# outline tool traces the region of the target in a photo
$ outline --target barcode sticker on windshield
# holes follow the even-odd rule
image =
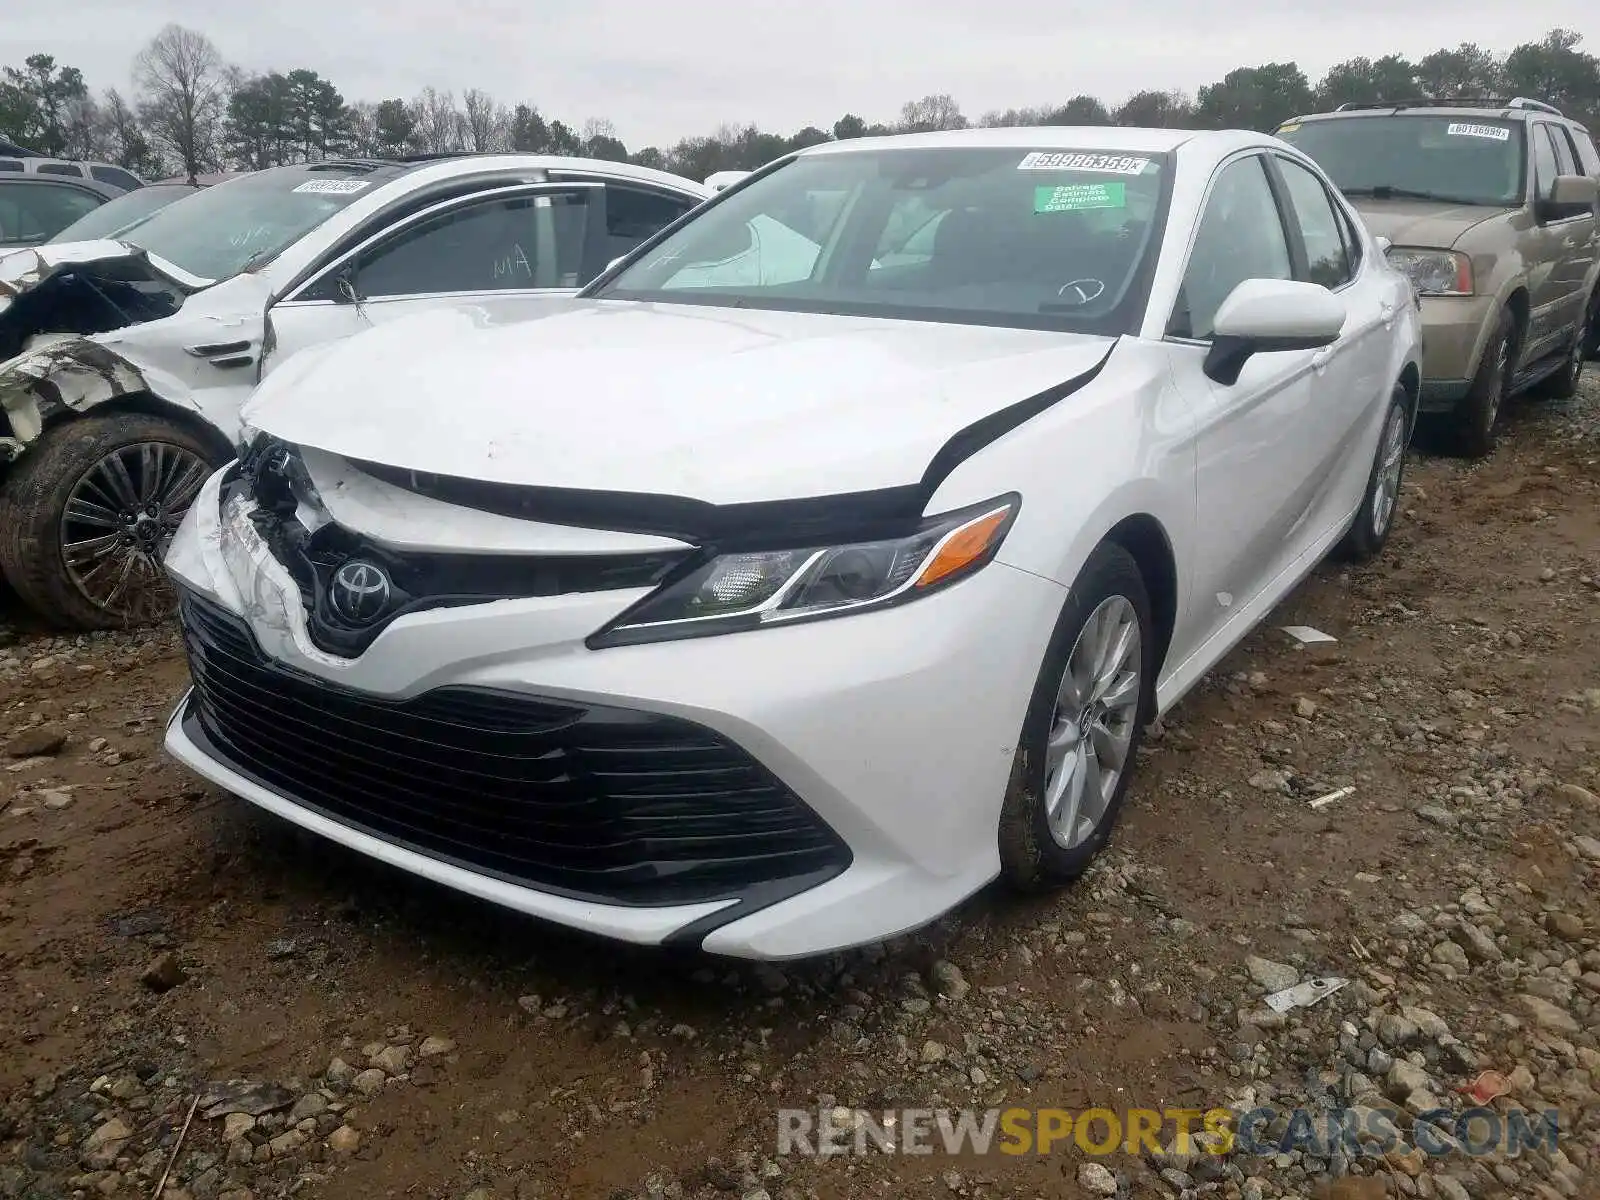
[[[1141,174],[1150,162],[1149,158],[1079,152],[1053,152],[1035,151],[1026,155],[1017,168],[1021,170],[1067,170],[1135,175]]]
[[[357,193],[371,185],[369,180],[327,179],[309,181],[296,186],[292,191],[298,193],[341,194]]]
[[[1502,141],[1509,141],[1511,131],[1508,127],[1466,123],[1450,123],[1447,128],[1447,135],[1473,137]]]

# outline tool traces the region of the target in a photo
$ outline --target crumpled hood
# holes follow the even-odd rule
[[[186,288],[195,289],[213,282],[193,275],[131,243],[112,240],[96,240],[43,245],[0,252],[0,315],[4,314],[15,299],[57,276],[75,270],[122,260],[147,262],[157,273]]]
[[[298,354],[268,376],[242,414],[247,425],[285,440],[399,468],[504,484],[679,496],[721,505],[832,495],[917,484],[944,443],[977,420],[1091,372],[1109,355],[1112,339],[1054,332],[700,306],[573,300],[526,310],[467,308],[431,311],[385,323],[304,360]]]
[[[1515,210],[1472,205],[1442,206],[1438,203],[1409,200],[1384,201],[1362,198],[1353,202],[1373,235],[1386,237],[1396,246],[1449,249],[1472,228],[1487,220],[1508,215]]]
[[[144,252],[128,243],[108,240],[43,245],[0,252],[0,313],[4,312],[15,297],[33,289],[51,277],[64,271],[117,259],[126,259],[141,256]]]

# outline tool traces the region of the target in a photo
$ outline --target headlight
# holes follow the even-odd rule
[[[968,577],[992,560],[1015,519],[1021,498],[1010,494],[990,502],[924,520],[916,532],[901,538],[838,545],[762,552],[717,554],[653,593],[589,639],[592,649],[750,630],[890,606],[914,600]]]
[[[1409,278],[1420,295],[1469,296],[1473,294],[1472,263],[1467,256],[1453,251],[1397,247],[1392,247],[1388,253],[1389,263]]]

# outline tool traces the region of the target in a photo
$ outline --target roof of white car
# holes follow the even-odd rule
[[[1072,150],[1165,153],[1190,143],[1203,144],[1221,154],[1239,147],[1270,142],[1268,135],[1238,130],[1209,131],[1115,126],[1031,126],[953,130],[853,139],[820,144],[801,151],[805,155],[843,153],[867,150],[928,147],[969,148],[1014,148],[1022,150]]]
[[[405,178],[435,180],[499,170],[581,171],[654,184],[709,197],[714,191],[696,180],[666,172],[617,161],[542,154],[489,154],[453,156],[412,164]]]

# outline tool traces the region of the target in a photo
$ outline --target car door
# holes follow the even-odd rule
[[[516,298],[569,296],[605,265],[605,188],[596,182],[511,185],[441,202],[371,234],[358,245],[331,258],[269,311],[265,371],[278,367],[300,349],[350,336],[378,323],[425,309]]]
[[[1586,299],[1583,284],[1594,254],[1595,218],[1590,206],[1570,210],[1553,208],[1551,192],[1558,175],[1582,173],[1565,130],[1548,122],[1538,122],[1529,127],[1533,167],[1534,211],[1537,232],[1531,240],[1529,262],[1530,314],[1527,340],[1518,357],[1523,367],[1566,347]]]
[[[1552,238],[1550,247],[1557,257],[1551,269],[1551,287],[1559,306],[1554,324],[1558,342],[1549,349],[1558,351],[1570,348],[1570,338],[1584,312],[1588,297],[1588,281],[1600,247],[1600,238],[1594,206],[1574,206],[1551,214],[1549,231],[1557,236]],[[1551,123],[1542,123],[1541,127],[1552,142],[1559,174],[1569,176],[1589,174],[1567,127]]]
[[[1314,478],[1322,482],[1322,492],[1309,497],[1306,532],[1313,539],[1335,522],[1341,522],[1361,503],[1370,473],[1372,453],[1392,392],[1390,336],[1397,318],[1398,297],[1387,273],[1363,270],[1362,247],[1350,214],[1321,177],[1302,163],[1284,154],[1274,154],[1269,158],[1288,203],[1290,244],[1297,277],[1324,287],[1342,298],[1350,314],[1338,341],[1313,355],[1312,408],[1303,432],[1320,456],[1313,462]]]
[[[1318,431],[1326,428],[1326,415],[1317,413],[1315,351],[1289,351],[1252,356],[1232,386],[1217,384],[1202,372],[1217,309],[1238,284],[1249,278],[1293,279],[1296,263],[1265,155],[1255,151],[1225,161],[1211,180],[1167,330],[1176,384],[1196,416],[1196,532],[1189,606],[1174,645],[1196,646],[1205,642],[1295,557],[1325,454]]]

